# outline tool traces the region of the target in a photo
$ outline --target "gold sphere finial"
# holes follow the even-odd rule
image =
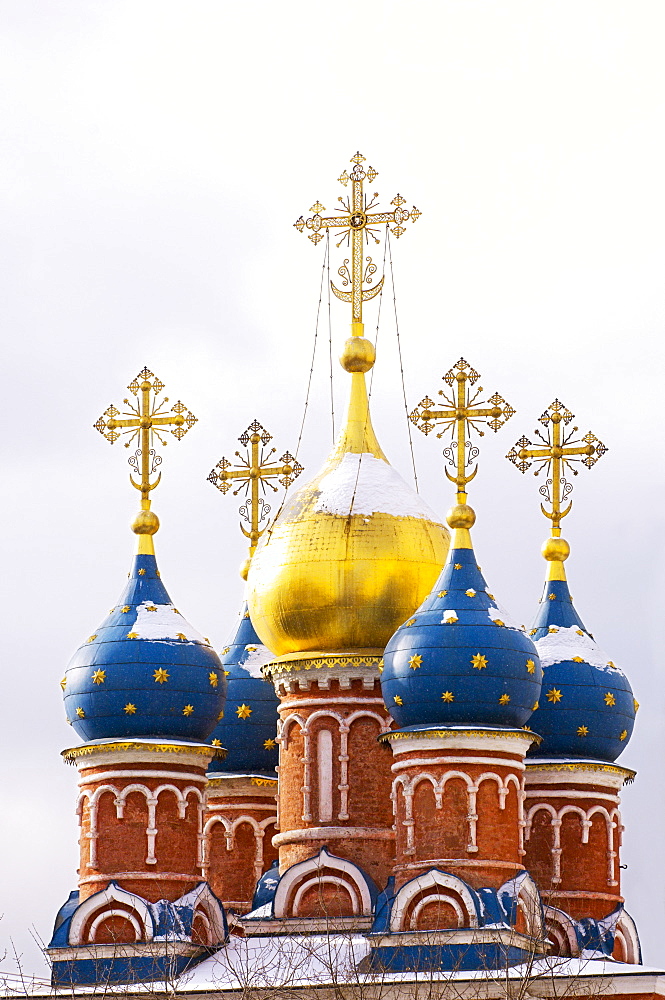
[[[350,373],[366,373],[373,367],[376,356],[374,345],[370,341],[363,337],[351,337],[345,343],[340,359],[340,363],[345,370]]]
[[[132,531],[138,535],[153,535],[159,530],[160,524],[159,519],[153,511],[149,510],[141,510],[137,515],[132,524]]]
[[[567,541],[561,537],[549,537],[543,544],[541,548],[541,554],[547,561],[554,562],[564,562],[568,557],[570,553],[570,547]]]
[[[239,568],[239,572],[242,579],[246,581],[248,577],[249,570],[251,563],[251,558],[246,558],[241,564]]]
[[[446,517],[448,525],[453,529],[458,528],[469,529],[474,525],[476,518],[475,512],[472,507],[467,504],[457,504],[448,510]]]

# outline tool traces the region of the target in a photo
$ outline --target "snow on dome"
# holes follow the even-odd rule
[[[253,678],[264,680],[261,669],[263,665],[275,658],[272,652],[263,644],[258,643],[245,646],[246,658],[242,661],[242,665]]]
[[[552,626],[556,631],[549,632],[541,638],[535,640],[542,666],[546,668],[555,664],[581,656],[585,662],[596,668],[613,672],[622,672],[618,666],[611,661],[609,657],[586,632],[573,625],[569,627]]]
[[[498,624],[524,632],[526,628],[512,617],[506,609],[495,602],[496,606],[491,606],[487,612],[490,619],[494,624]],[[541,661],[542,664],[542,656]]]
[[[137,606],[137,618],[131,627],[137,638],[153,640],[175,640],[184,638],[188,641],[207,642],[201,634],[190,625],[172,604],[156,604],[148,600]]]
[[[375,513],[384,513],[392,516],[418,518],[442,524],[441,519],[403,479],[391,465],[369,453],[356,453],[346,452],[337,466],[320,480],[318,487],[320,495],[313,509],[315,513],[325,513],[346,516],[350,513],[362,516],[368,516]]]

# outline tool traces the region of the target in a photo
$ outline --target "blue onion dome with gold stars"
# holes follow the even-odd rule
[[[393,635],[386,648],[381,683],[385,703],[399,727],[465,724],[516,727],[524,726],[537,705],[541,688],[542,672],[536,647],[523,628],[502,609],[488,589],[475,556],[468,530],[475,520],[474,512],[466,504],[459,504],[448,513],[448,524],[455,529],[453,543],[445,565],[431,593],[412,616]]]
[[[96,630],[74,654],[61,681],[67,719],[81,739],[88,741],[111,738],[158,737],[198,742],[206,742],[223,711],[227,684],[222,663],[209,642],[192,627],[173,604],[160,577],[154,554],[139,554],[135,556],[127,584],[120,598]],[[145,511],[143,519],[156,518],[151,512]]]
[[[633,730],[637,706],[629,681],[618,665],[597,644],[575,609],[562,564],[569,551],[567,542],[560,537],[549,539],[543,547],[543,554],[551,563],[550,577],[547,581],[532,632],[544,672],[542,693],[539,704],[530,721],[531,728],[543,738],[537,752],[537,757],[586,757],[613,762],[629,742]]]
[[[260,641],[253,628],[246,602],[240,613],[240,620],[231,642],[222,650],[221,662],[228,684],[224,714],[212,733],[211,742],[227,749],[226,758],[214,760],[214,773],[254,774],[274,776],[278,760],[278,747],[276,741],[278,699],[273,684],[263,678],[260,668],[274,656]]]

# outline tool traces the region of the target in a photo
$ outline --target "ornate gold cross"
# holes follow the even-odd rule
[[[325,207],[317,201],[309,210],[315,214],[306,219],[301,216],[294,225],[300,232],[308,228],[308,238],[316,245],[323,237],[324,231],[331,229],[342,230],[340,239],[335,246],[340,247],[345,241],[351,250],[351,255],[337,271],[342,280],[343,290],[331,283],[332,292],[340,299],[352,303],[352,336],[363,336],[362,303],[375,297],[383,286],[384,276],[371,288],[374,275],[378,269],[370,256],[363,260],[363,247],[371,237],[377,245],[381,241],[376,234],[380,225],[393,226],[391,231],[397,239],[406,231],[402,224],[410,219],[414,223],[422,214],[415,206],[409,210],[403,209],[405,201],[398,193],[391,203],[395,207],[392,212],[370,211],[377,205],[379,196],[375,191],[370,198],[364,191],[365,179],[372,183],[379,173],[370,166],[366,170],[362,165],[366,158],[358,152],[349,161],[354,164],[350,174],[345,170],[338,179],[345,188],[351,182],[351,192],[344,197],[338,197],[343,207],[334,209],[341,215],[329,217],[322,216]]]
[[[444,449],[443,453],[449,464],[456,467],[456,474],[452,476],[444,466],[446,477],[457,485],[457,504],[466,504],[466,486],[477,474],[477,465],[468,476],[467,467],[478,457],[479,449],[467,439],[471,429],[483,437],[484,432],[479,425],[486,424],[495,432],[516,412],[497,392],[483,402],[478,402],[483,393],[483,388],[471,389],[481,376],[462,358],[442,377],[450,389],[438,390],[446,405],[439,409],[430,397],[425,397],[410,414],[410,420],[427,436],[437,424],[442,424],[444,429],[436,436],[440,438],[449,432],[451,436],[451,444]]]
[[[123,434],[129,436],[124,446],[128,448],[138,439],[139,446],[128,462],[140,478],[140,482],[136,482],[130,472],[130,480],[133,486],[141,492],[141,505],[143,510],[150,510],[150,493],[160,483],[161,471],[152,483],[151,478],[156,472],[163,459],[155,453],[154,438],[164,447],[168,443],[161,429],[167,430],[180,441],[198,420],[179,400],[167,411],[168,396],[157,402],[157,397],[165,386],[146,366],[127,387],[137,399],[136,403],[126,398],[123,402],[128,408],[122,416],[116,406],[110,405],[94,426],[112,445]]]
[[[255,419],[238,439],[245,449],[245,455],[236,450],[235,455],[241,462],[235,467],[223,456],[209,475],[207,479],[223,493],[227,492],[237,480],[239,486],[234,491],[234,496],[244,489],[246,501],[238,510],[244,521],[250,526],[248,531],[241,522],[240,526],[243,533],[250,541],[250,559],[253,554],[259,539],[268,526],[260,529],[260,525],[267,517],[271,509],[260,494],[264,493],[268,485],[275,493],[279,489],[270,480],[277,477],[283,487],[288,487],[304,469],[287,450],[279,460],[279,465],[269,460],[277,449],[273,448],[266,453],[266,447],[273,437]]]
[[[590,432],[580,438],[574,438],[579,429],[574,425],[568,433],[567,428],[574,416],[561,402],[556,399],[538,419],[547,431],[536,428],[534,433],[541,443],[534,444],[523,435],[506,456],[524,474],[534,462],[538,463],[533,475],[538,475],[543,469],[547,469],[547,480],[538,490],[552,508],[549,512],[541,502],[542,513],[552,522],[553,537],[559,537],[561,519],[568,514],[572,506],[572,500],[563,510],[561,505],[566,502],[573,488],[564,475],[569,468],[573,475],[579,474],[574,464],[579,463],[591,468],[608,449]]]

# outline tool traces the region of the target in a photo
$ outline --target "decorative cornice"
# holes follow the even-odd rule
[[[392,731],[382,734],[378,739],[383,742],[391,742],[397,740],[437,739],[455,739],[461,737],[480,737],[487,738],[524,740],[528,738],[537,745],[541,743],[541,737],[534,733],[522,729],[512,730],[496,730],[479,727],[466,729],[444,729],[434,728],[415,731]]]
[[[61,754],[66,763],[75,764],[83,761],[87,758],[102,757],[109,754],[128,755],[144,754],[167,755],[176,755],[205,758],[205,763],[214,757],[223,759],[226,754],[226,749],[222,748],[199,744],[132,740],[90,744],[85,744],[78,747],[65,749]],[[91,759],[88,766],[94,766]]]
[[[367,649],[369,650],[346,651],[331,653],[313,652],[288,654],[264,664],[261,669],[264,676],[269,677],[294,671],[309,670],[316,670],[324,668],[335,668],[374,667],[378,670],[382,665],[383,651],[379,649]]]
[[[526,764],[527,774],[538,772],[596,772],[619,775],[623,777],[626,783],[631,783],[634,779],[637,772],[619,765],[597,761],[542,761],[534,764],[527,760]]]

